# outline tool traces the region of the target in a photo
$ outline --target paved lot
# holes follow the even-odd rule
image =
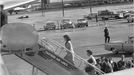
[[[64,42],[62,37],[64,34],[68,34],[72,38],[72,42],[75,49],[75,52],[84,58],[86,58],[86,51],[87,49],[91,49],[94,53],[94,55],[102,54],[106,52],[106,53],[108,52],[104,50],[103,45],[101,45],[99,44],[104,44],[104,35],[103,30],[105,26],[94,26],[92,27],[85,28],[75,29],[68,29],[60,31],[58,29],[57,31],[53,31],[41,32],[40,35],[43,36],[53,39],[59,42],[64,45]],[[127,40],[127,37],[131,35],[133,35],[133,28],[134,28],[130,23],[126,23],[125,20],[123,20],[119,22],[115,21],[111,22],[107,22],[109,30],[110,31],[111,41],[121,40],[123,41]],[[101,46],[93,46],[95,45],[99,45]]]
[[[68,34],[71,37],[75,52],[82,57],[86,59],[87,58],[86,51],[87,49],[91,49],[96,57],[96,58],[102,56],[112,56],[115,61],[118,61],[119,57],[119,55],[114,55],[109,52],[105,50],[104,51],[104,46],[99,44],[104,44],[104,36],[103,32],[104,26],[105,26],[103,22],[96,23],[94,22],[89,22],[91,26],[86,28],[72,29],[59,30],[47,31],[39,32],[40,36],[43,37],[45,36],[46,37],[53,39],[57,41],[63,45],[64,45],[64,41],[62,37],[64,34]],[[127,40],[127,37],[131,35],[134,35],[134,23],[127,23],[127,21],[125,20],[111,20],[106,22],[106,26],[107,24],[110,32],[111,40],[111,41],[118,40],[123,40],[123,41]],[[19,16],[22,16],[20,15],[9,16],[9,22],[23,22],[33,24],[35,24],[37,29],[43,26],[44,23],[49,20],[57,20],[61,19],[62,15],[61,16],[61,11],[57,11],[53,12],[52,11],[50,12],[46,12],[44,17],[41,16],[41,13],[37,13],[27,14],[24,15],[29,15],[30,17],[29,19],[25,19],[21,20],[15,19]],[[13,55],[8,55],[10,56],[5,56],[3,57],[6,64],[11,74],[12,75],[31,75],[32,66],[28,64],[22,60],[17,57]],[[72,18],[73,19],[80,18],[84,15],[89,13],[89,8],[81,8],[83,9],[70,10],[66,10],[66,17]],[[115,11],[120,8],[120,9],[129,10],[133,7],[134,7],[133,5],[124,5],[120,6],[109,6],[105,8],[106,7],[98,7],[94,8],[93,12],[95,12],[102,9],[108,9],[108,8]],[[129,57],[128,55],[128,59],[131,59],[130,55]],[[95,45],[99,45],[100,46],[95,46]],[[38,75],[42,75],[44,74],[40,74]]]

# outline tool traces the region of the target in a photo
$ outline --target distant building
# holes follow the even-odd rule
[[[62,2],[62,0],[50,0],[50,3],[53,3]],[[63,0],[64,2],[73,1],[79,1],[77,0]]]
[[[107,2],[105,1],[110,2],[125,2],[123,1],[127,2],[132,1],[134,0],[63,0],[65,3],[68,2],[78,2],[78,1],[82,2],[86,1],[84,2],[97,2],[95,1],[102,2]],[[48,0],[50,2],[48,3],[53,3],[62,2],[62,0]]]
[[[75,7],[76,6],[82,6],[95,5],[109,4],[120,3],[124,3],[122,2],[126,3],[129,2],[133,2],[133,0],[63,0],[64,4],[70,4]],[[62,0],[41,0],[45,5],[46,8],[58,8],[62,7]]]
[[[128,1],[132,2],[134,0],[63,0],[64,3],[73,2],[98,2],[109,3],[122,2],[130,2]],[[57,3],[61,3],[63,1],[61,0],[39,0],[42,1],[46,4]]]

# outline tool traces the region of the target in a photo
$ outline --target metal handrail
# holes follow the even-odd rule
[[[64,58],[64,57],[61,57],[61,55],[59,54],[64,53],[62,52],[64,50],[64,51],[68,51],[71,52],[71,51],[64,47],[62,45],[57,42],[51,39],[45,38],[39,40],[39,42],[40,44],[45,46],[48,45],[51,49],[55,49],[55,50],[51,50],[53,52],[62,58]],[[77,55],[76,53],[74,53],[74,57],[78,60],[79,60],[80,63],[79,66],[74,65],[76,67],[80,69],[82,69],[80,68],[82,64],[82,63],[85,63],[85,65],[90,65],[91,67],[94,67],[96,71],[98,71],[99,73],[101,73],[101,74],[106,74],[104,72],[99,69],[97,67],[87,62],[86,60],[79,56],[79,55]],[[56,48],[51,48],[55,46]],[[59,49],[59,48],[63,48],[63,49]],[[48,50],[50,50],[49,47]],[[57,53],[59,51],[59,53]],[[46,45],[43,44],[46,44]],[[60,46],[60,47],[59,47]],[[46,48],[47,48],[47,47]],[[60,50],[60,51],[59,50]]]

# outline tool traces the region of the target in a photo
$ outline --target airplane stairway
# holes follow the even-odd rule
[[[79,56],[75,54],[74,60],[74,64],[71,63],[65,59],[64,58],[69,50],[68,50],[55,41],[53,40],[51,40],[47,38],[42,38],[44,39],[40,39],[39,42],[38,49],[35,49],[31,51],[27,51],[22,53],[22,52],[15,53],[15,55],[29,63],[37,68],[43,72],[48,75],[86,75],[84,71],[84,69],[87,64],[87,62]],[[102,74],[104,73],[102,72],[94,66],[90,64],[88,65],[90,65],[96,69],[96,71],[100,72]]]

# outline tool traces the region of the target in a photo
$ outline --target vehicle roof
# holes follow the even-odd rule
[[[124,41],[112,41],[109,43],[122,43]]]
[[[83,18],[79,19],[76,20],[87,20]]]
[[[134,15],[133,13],[127,13],[130,15]]]
[[[55,23],[55,21],[48,21],[45,23]]]
[[[134,16],[134,14],[130,14],[130,16]]]
[[[130,36],[127,38],[134,39],[134,36]]]
[[[62,21],[65,20],[70,20],[72,19],[68,17],[64,17],[59,19]]]
[[[122,11],[117,11],[117,13],[125,13],[129,11],[120,10]]]
[[[132,13],[133,15],[134,11],[132,10],[130,11],[128,11],[128,13]]]
[[[107,11],[111,11],[107,9],[104,10],[100,10],[99,12]]]
[[[72,20],[70,19],[61,19],[64,20]]]
[[[69,19],[63,19],[62,22],[73,22]]]

